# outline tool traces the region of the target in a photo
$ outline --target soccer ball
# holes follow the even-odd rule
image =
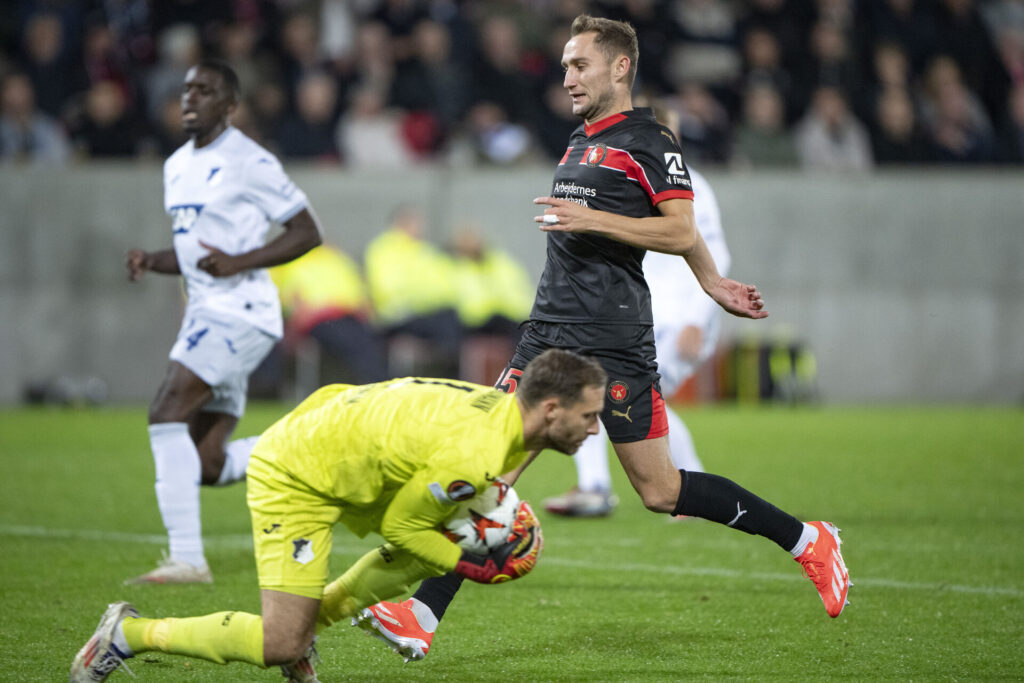
[[[508,541],[514,530],[520,498],[510,485],[499,479],[478,495],[459,504],[453,514],[445,521],[442,531],[447,538],[469,552],[484,555]]]

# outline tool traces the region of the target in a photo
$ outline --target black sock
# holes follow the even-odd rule
[[[413,597],[427,605],[438,620],[442,619],[448,606],[463,583],[463,577],[450,572],[441,576],[425,579],[420,585]]]
[[[681,514],[711,520],[751,534],[763,536],[773,541],[789,552],[799,540],[803,529],[803,523],[728,479],[717,475],[680,470],[682,481],[679,499],[673,514]]]

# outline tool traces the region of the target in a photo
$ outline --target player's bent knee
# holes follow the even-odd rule
[[[172,400],[175,397],[161,394],[150,404],[148,414],[148,420],[149,424],[158,424],[174,422],[186,422],[190,411],[179,401]]]
[[[678,498],[678,489],[672,490],[663,486],[653,485],[647,485],[638,490],[643,504],[646,509],[652,512],[659,513],[668,513],[674,511]]]

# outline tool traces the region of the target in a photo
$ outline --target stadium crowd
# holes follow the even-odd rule
[[[373,0],[236,0],[220,3],[191,0],[6,0],[0,16],[0,159],[55,164],[93,158],[164,158],[182,143],[178,96],[184,72],[202,55],[223,58],[240,74],[245,99],[234,124],[284,158],[347,166],[399,166],[433,160],[500,165],[561,157],[568,134],[578,125],[562,88],[561,53],[571,18],[582,11],[632,22],[642,37],[637,94],[676,110],[687,159],[705,166],[862,169],[885,164],[1024,162],[1024,2],[1020,0]]]

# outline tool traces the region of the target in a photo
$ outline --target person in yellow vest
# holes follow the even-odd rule
[[[364,262],[371,298],[379,327],[389,341],[405,334],[426,341],[438,356],[440,375],[456,377],[461,339],[461,327],[456,309],[455,280],[451,257],[424,238],[425,218],[417,207],[405,205],[395,210],[390,221],[390,227],[372,240],[365,251]]]
[[[324,351],[344,364],[355,383],[371,383],[388,378],[383,340],[372,325],[372,310],[366,286],[357,263],[339,248],[323,244],[296,260],[271,269],[270,274],[278,290],[287,324],[286,341],[292,343],[307,336],[315,339]]]
[[[457,293],[457,310],[466,334],[493,334],[507,336],[517,343],[520,336],[520,324],[529,318],[535,287],[526,269],[506,252],[485,244],[478,230],[471,226],[465,226],[455,234],[452,245]]]

